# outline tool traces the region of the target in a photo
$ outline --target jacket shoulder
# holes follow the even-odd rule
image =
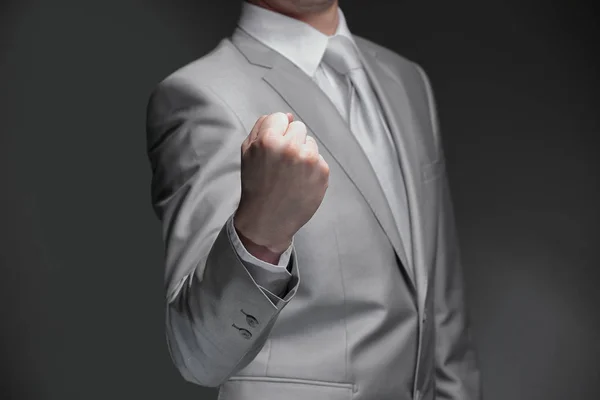
[[[210,87],[221,81],[228,81],[240,70],[239,65],[246,61],[228,38],[224,38],[211,51],[204,55],[175,70],[160,81],[155,87],[167,86],[171,83],[176,82],[180,82],[197,87]]]

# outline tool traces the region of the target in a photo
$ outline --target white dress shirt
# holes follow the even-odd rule
[[[328,44],[328,36],[309,25],[301,21],[244,1],[238,26],[250,35],[268,47],[276,51],[293,63],[313,79],[318,86],[324,91],[343,116],[347,119],[348,113],[348,89],[342,77],[326,64],[321,62]],[[265,262],[255,257],[249,253],[241,242],[234,228],[232,214],[227,223],[228,232],[234,246],[249,272],[255,280],[266,292],[270,296],[274,295],[278,296],[284,293],[291,274],[286,268],[290,260],[293,241],[289,248],[281,255],[277,265]],[[356,45],[347,25],[342,10],[338,7],[339,22],[335,35],[342,35],[347,37]]]

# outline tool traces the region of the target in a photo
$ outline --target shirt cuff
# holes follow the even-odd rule
[[[265,289],[275,294],[285,294],[284,292],[292,275],[287,268],[290,261],[293,248],[294,241],[293,237],[290,245],[279,258],[278,264],[272,264],[259,259],[248,252],[241,241],[235,229],[234,222],[234,214],[232,214],[227,222],[227,229],[231,242],[246,268],[257,283]]]

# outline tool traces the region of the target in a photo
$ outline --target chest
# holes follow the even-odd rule
[[[321,154],[330,167],[330,179],[329,186],[321,207],[307,228],[312,234],[306,241],[319,247],[325,242],[318,237],[336,238],[342,254],[356,260],[365,252],[377,252],[388,255],[388,261],[394,259],[394,251],[402,259],[400,248],[402,243],[392,211],[386,201],[386,194],[379,183],[378,170],[373,168],[372,160],[378,160],[376,150],[367,148],[355,138],[340,110],[318,83],[304,74],[290,69],[273,69],[249,79],[239,79],[226,93],[226,102],[233,108],[247,133],[261,115],[277,112],[289,112],[307,125],[307,133],[316,139]],[[412,269],[420,271],[423,276],[428,275],[433,265],[437,232],[438,202],[440,191],[439,179],[442,175],[443,167],[431,124],[426,95],[417,81],[418,75],[410,76],[403,84],[381,72],[374,91],[379,111],[385,122],[398,157],[393,161],[388,157],[384,162],[395,162],[402,175],[407,197],[406,212],[408,216],[410,241],[407,250],[410,256],[402,260],[406,262],[411,257]],[[319,231],[326,232],[336,226],[338,235],[319,235]]]

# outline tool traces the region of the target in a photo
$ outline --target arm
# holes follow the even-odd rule
[[[436,341],[436,400],[481,400],[480,373],[470,335],[464,290],[463,277],[457,233],[448,179],[445,174],[439,178],[441,186],[438,216],[438,233],[434,288],[434,298]],[[430,83],[424,71],[418,66],[428,95],[433,131],[436,136],[440,154],[443,152],[439,132],[439,124]]]
[[[149,100],[147,115],[147,134],[148,154],[152,168],[152,201],[154,209],[162,224],[165,245],[166,323],[166,335],[170,354],[175,365],[186,380],[205,386],[216,387],[253,360],[264,344],[279,313],[294,296],[300,282],[295,249],[291,251],[291,276],[281,298],[266,293],[251,275],[236,251],[227,230],[227,222],[237,208],[240,197],[240,145],[247,134],[238,118],[214,92],[171,78],[159,84]],[[255,318],[257,324],[248,323],[247,314]]]

